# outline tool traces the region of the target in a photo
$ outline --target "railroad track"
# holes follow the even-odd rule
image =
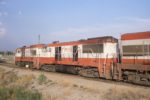
[[[150,86],[146,86],[132,83],[120,81],[110,80],[103,79],[97,78],[91,78],[85,77],[78,75],[69,74],[67,73],[69,75],[76,77],[78,77],[88,80],[97,81],[101,82],[108,83],[116,85],[122,85],[136,87],[148,87]],[[27,70],[27,68],[23,67],[19,67],[12,63],[0,63],[0,65],[11,68],[15,68],[25,70]],[[66,74],[66,73],[55,72],[51,72],[51,73],[64,74],[62,75]],[[41,70],[33,69],[34,71],[41,72]],[[50,73],[50,72],[44,71],[42,69],[42,72],[47,73],[51,74]]]

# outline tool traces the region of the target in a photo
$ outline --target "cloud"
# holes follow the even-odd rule
[[[0,17],[5,16],[9,15],[8,14],[8,12],[4,11],[5,12],[0,12]]]
[[[132,22],[136,23],[149,24],[150,24],[150,18],[146,18],[138,17],[119,17],[121,18],[116,18],[117,21],[122,21],[131,22],[134,23]]]
[[[3,26],[3,24],[0,20],[0,38],[4,36],[6,34],[6,30]]]
[[[4,13],[3,11],[3,15],[6,16],[8,15],[8,12],[5,11]]]
[[[0,13],[0,17],[3,15],[1,11]]]
[[[65,30],[54,32],[51,33],[47,35],[43,36],[46,41],[50,41],[48,40],[55,41],[57,40],[62,41],[72,41],[76,40],[85,39],[93,37],[109,36],[113,36],[118,37],[119,32],[115,31],[119,29],[118,28],[117,26],[111,26],[105,27],[105,25],[103,26],[88,27],[74,28],[69,28]]]
[[[1,6],[2,5],[6,5],[6,1],[0,1]]]
[[[119,27],[121,28],[120,29],[124,31],[125,33],[125,31],[130,32],[135,32],[146,31],[150,31],[150,18],[135,17],[124,17],[120,18],[117,18],[116,21],[120,23],[119,24],[123,25]]]
[[[83,39],[94,37],[107,36],[113,36],[119,38],[121,34],[133,32],[148,31],[150,31],[150,20],[149,18],[145,19],[145,18],[132,17],[130,18],[118,18],[113,22],[101,24],[92,26],[78,27],[69,27],[63,30],[56,31],[52,32],[49,34],[42,34],[44,39],[45,39],[45,42],[50,40],[53,41],[57,40],[64,41],[69,41]]]
[[[18,15],[22,15],[22,11],[20,9],[18,12]]]
[[[0,38],[4,36],[6,33],[6,29],[4,27],[0,27]]]
[[[146,23],[149,23],[150,25],[150,18],[140,18],[136,17],[138,18],[130,19],[138,22]]]

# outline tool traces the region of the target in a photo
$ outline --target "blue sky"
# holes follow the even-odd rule
[[[119,38],[120,34],[131,32],[146,31],[150,31],[150,0],[0,0],[0,50],[15,50],[15,48],[25,45],[34,44],[38,42],[38,34],[41,34],[41,43],[50,43],[57,40],[62,41],[70,41],[89,38],[92,37],[105,36],[110,35]]]

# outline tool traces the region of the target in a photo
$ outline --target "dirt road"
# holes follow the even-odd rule
[[[148,87],[135,86],[129,85],[119,84],[111,82],[109,83],[87,79],[83,77],[73,75],[58,73],[51,72],[47,72],[33,71],[28,69],[26,70],[15,68],[11,68],[3,66],[0,66],[0,68],[4,69],[7,71],[12,71],[16,73],[20,76],[27,75],[31,75],[35,76],[35,81],[27,87],[32,90],[36,90],[42,93],[43,99],[44,100],[150,100],[150,94],[149,96],[150,90],[150,88]],[[42,84],[38,84],[37,79],[42,73],[43,75],[47,77],[47,81],[46,82]]]

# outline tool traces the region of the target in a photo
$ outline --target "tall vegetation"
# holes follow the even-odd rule
[[[0,68],[0,100],[40,100],[42,99],[42,95],[37,91],[34,91],[27,89],[28,85],[31,83],[34,78],[34,76],[32,75],[21,76],[17,76],[17,74],[15,72],[11,71],[5,71],[5,70]]]

